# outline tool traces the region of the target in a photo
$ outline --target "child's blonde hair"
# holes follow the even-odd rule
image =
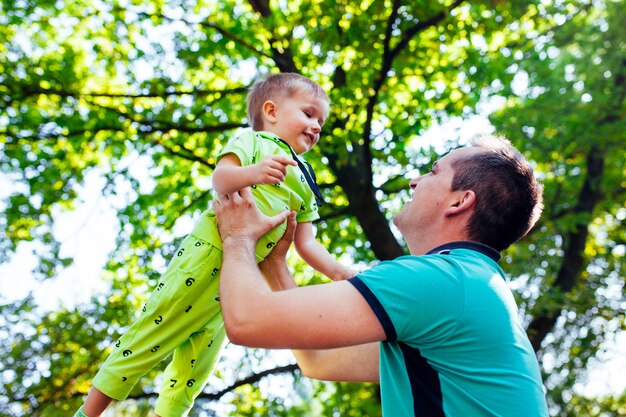
[[[263,130],[262,106],[266,101],[283,97],[291,97],[298,92],[306,91],[329,102],[331,101],[325,91],[315,82],[297,73],[282,73],[269,76],[263,80],[256,82],[251,89],[247,97],[248,113],[249,123],[254,131]]]

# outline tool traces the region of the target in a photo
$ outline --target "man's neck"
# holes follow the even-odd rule
[[[407,240],[407,244],[411,255],[423,255],[429,252],[433,249],[448,243],[472,240],[464,233],[434,233],[430,235],[425,234],[417,238],[412,239],[412,243]]]

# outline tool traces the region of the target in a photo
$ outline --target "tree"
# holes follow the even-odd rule
[[[322,208],[317,235],[332,252],[365,263],[394,258],[406,252],[390,227],[390,219],[407,195],[407,173],[419,172],[438,156],[433,147],[421,145],[419,136],[435,123],[474,114],[478,103],[493,95],[508,98],[507,105],[492,120],[534,161],[545,179],[548,207],[541,223],[528,238],[505,253],[505,262],[528,324],[529,335],[542,361],[555,415],[576,415],[576,406],[566,403],[575,382],[584,376],[586,361],[601,350],[609,333],[625,326],[622,312],[624,232],[623,181],[624,46],[622,1],[511,2],[417,1],[348,1],[306,0],[294,2],[245,1],[118,1],[103,3],[86,0],[67,4],[51,1],[4,2],[0,22],[0,165],[15,185],[3,205],[0,259],[7,262],[21,242],[40,242],[38,278],[51,279],[72,260],[59,258],[60,245],[52,231],[54,209],[71,210],[78,198],[77,189],[89,171],[100,170],[107,180],[102,195],[122,202],[118,215],[119,236],[105,272],[112,285],[107,294],[97,294],[88,305],[52,312],[38,311],[31,298],[2,305],[2,348],[0,401],[7,416],[65,414],[78,403],[112,339],[126,327],[157,278],[152,259],[169,259],[181,237],[172,232],[178,218],[198,216],[211,199],[209,184],[215,154],[238,128],[245,127],[245,94],[254,79],[270,72],[297,71],[318,81],[329,92],[333,105],[320,143],[307,157],[314,167],[327,203]],[[296,390],[305,390],[306,401],[286,407],[284,400],[245,385],[231,400],[250,415],[298,415],[311,414],[374,415],[378,396],[374,386],[314,384],[294,373]],[[154,390],[155,371],[132,394],[143,411]],[[529,87],[519,92],[516,87],[526,74]],[[149,167],[139,176],[133,169],[139,162]],[[339,408],[348,396],[353,401],[350,411]],[[451,148],[458,138],[441,139]]]
[[[588,360],[601,350],[605,340],[624,327],[624,226],[624,161],[626,123],[624,116],[626,89],[626,46],[623,22],[626,17],[622,2],[609,2],[595,7],[589,6],[563,17],[571,21],[554,30],[549,38],[527,49],[515,65],[528,76],[528,85],[518,97],[510,97],[508,106],[493,117],[494,123],[526,150],[544,173],[546,207],[541,224],[531,238],[516,247],[538,261],[529,261],[537,275],[527,277],[539,288],[538,295],[520,294],[528,314],[528,331],[534,347],[553,364],[546,371],[545,380],[555,405],[571,415],[583,415],[577,402],[571,403],[571,388],[585,369]]]

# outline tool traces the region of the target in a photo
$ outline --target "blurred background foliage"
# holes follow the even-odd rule
[[[622,0],[575,1],[347,0],[250,1],[214,0],[76,0],[4,0],[0,6],[0,164],[4,189],[0,195],[0,263],[10,263],[20,245],[37,242],[35,276],[38,282],[53,280],[75,260],[62,254],[62,242],[54,231],[56,213],[73,211],[81,201],[80,191],[90,173],[102,178],[100,194],[117,210],[117,221],[105,227],[116,230],[117,238],[100,277],[108,285],[85,302],[44,310],[34,296],[16,300],[0,295],[0,417],[72,415],[111,344],[130,322],[185,232],[180,219],[194,219],[211,201],[210,180],[215,154],[238,129],[247,127],[245,95],[253,81],[271,72],[298,72],[315,80],[329,92],[333,105],[319,145],[306,156],[314,167],[326,201],[317,224],[318,237],[336,256],[363,267],[407,252],[389,221],[408,195],[408,180],[429,166],[440,154],[463,143],[472,129],[459,121],[488,116],[493,130],[507,136],[534,164],[545,187],[546,210],[539,224],[526,239],[506,251],[502,261],[542,367],[551,413],[555,416],[616,416],[626,414],[625,392],[590,398],[575,388],[586,379],[591,361],[602,356],[624,328],[625,179],[626,9]],[[289,355],[230,347],[191,415],[284,416],[380,416],[379,392],[374,384],[325,384],[302,377]],[[117,416],[148,415],[159,388],[159,369],[154,369],[111,414]],[[304,285],[322,280],[294,256],[291,263]],[[461,127],[433,138],[433,129],[451,124]],[[20,280],[19,276],[3,278],[3,286]]]

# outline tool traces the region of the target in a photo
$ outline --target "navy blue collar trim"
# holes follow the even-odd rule
[[[497,263],[501,258],[501,254],[497,251],[491,247],[481,243],[469,241],[457,241],[444,244],[433,249],[428,252],[427,255],[432,254],[446,254],[455,249],[467,249],[476,251],[491,258]]]

